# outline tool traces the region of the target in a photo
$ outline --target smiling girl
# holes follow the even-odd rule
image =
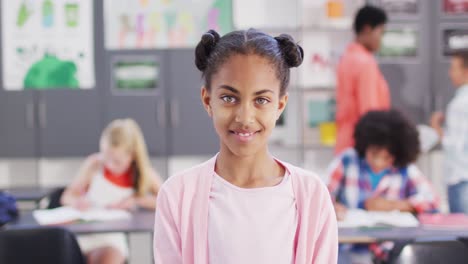
[[[195,66],[202,72],[205,82],[201,90],[202,103],[212,120],[220,141],[220,151],[216,156],[204,163],[171,177],[162,187],[158,196],[154,237],[154,255],[156,263],[309,263],[336,263],[338,245],[336,220],[330,196],[325,186],[316,175],[274,158],[268,150],[268,141],[277,120],[285,108],[288,101],[287,87],[289,82],[290,68],[299,66],[303,59],[303,50],[288,34],[272,37],[256,30],[250,29],[246,31],[235,31],[221,37],[213,29],[204,34],[196,48]]]

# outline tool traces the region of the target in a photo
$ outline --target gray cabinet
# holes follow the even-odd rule
[[[212,122],[202,105],[200,94],[202,83],[201,75],[194,63],[194,49],[179,49],[169,51],[170,85],[170,97],[169,101],[170,107],[170,112],[169,116],[171,127],[170,137],[171,141],[170,152],[171,155],[192,155],[215,154],[219,149],[219,140],[214,130]]]
[[[99,137],[101,130],[101,111],[98,93],[96,89],[79,91],[73,90],[53,90],[41,91],[37,93],[37,108],[38,124],[37,128],[39,151],[40,157],[53,157],[74,156],[76,157],[85,156],[98,150]]]
[[[430,38],[434,31],[429,25],[431,20],[431,3],[437,1],[417,1],[418,11],[414,16],[405,16],[396,14],[389,12],[389,22],[386,26],[387,29],[403,29],[407,28],[416,31],[417,37],[416,42],[417,47],[416,56],[388,58],[385,59],[379,58],[382,72],[389,85],[391,96],[392,107],[399,109],[409,116],[411,120],[417,123],[426,123],[429,119],[431,112],[432,96],[431,86],[432,86],[430,77],[432,73],[431,62],[433,54],[433,44]]]
[[[103,97],[101,110],[104,114],[104,126],[113,120],[119,118],[132,118],[139,124],[143,132],[150,156],[159,156],[166,155],[169,142],[167,135],[168,125],[168,114],[167,93],[168,85],[167,78],[168,74],[167,59],[167,53],[163,51],[143,51],[139,51],[121,51],[109,52],[106,56],[106,60],[107,64],[105,73],[106,79],[106,84],[102,90]],[[153,89],[143,90],[142,91],[122,90],[117,89],[113,68],[114,63],[121,61],[137,61],[142,59],[157,62],[159,69],[157,87]]]
[[[36,128],[36,107],[34,95],[35,91],[11,92],[7,92],[2,88],[0,91],[0,157],[9,157],[13,158],[26,157],[35,157],[38,150]]]

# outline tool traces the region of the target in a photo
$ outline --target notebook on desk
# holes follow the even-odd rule
[[[70,223],[78,221],[107,221],[116,220],[127,219],[131,218],[131,214],[125,210],[113,209],[95,208],[84,211],[80,211],[72,207],[65,206],[52,209],[40,210],[36,210],[32,213],[35,219],[40,225],[56,225]]]
[[[418,216],[420,222],[422,226],[427,228],[446,229],[468,229],[468,216],[462,213],[455,214],[422,214]]]
[[[387,212],[368,211],[360,209],[351,209],[346,212],[345,219],[342,221],[338,221],[338,227],[343,228],[373,227],[415,227],[419,226],[419,222],[411,213],[395,211]]]

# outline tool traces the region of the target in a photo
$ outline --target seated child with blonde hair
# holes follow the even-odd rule
[[[142,132],[137,123],[131,119],[121,119],[112,121],[103,131],[100,141],[100,152],[93,154],[86,158],[75,179],[66,189],[61,199],[61,204],[72,206],[81,210],[85,210],[92,207],[102,207],[131,210],[140,207],[154,210],[156,205],[156,198],[161,182],[160,177],[151,166]],[[78,236],[78,240],[82,250],[86,255],[89,263],[123,263],[128,255],[128,247],[125,235],[121,233],[109,233]]]

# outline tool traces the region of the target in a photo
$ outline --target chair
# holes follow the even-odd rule
[[[60,187],[58,188],[57,188],[50,193],[39,201],[39,208],[42,209],[51,209],[56,208],[62,206],[60,200],[63,193],[65,189],[65,187]]]
[[[64,264],[85,264],[85,260],[83,256],[74,234],[64,228],[51,227],[45,228],[4,230],[0,231],[0,263],[16,264],[31,263]]]
[[[402,249],[400,254],[390,263],[399,264],[416,264],[420,263],[429,264],[443,264],[447,263],[454,264],[464,264],[468,263],[468,247],[463,242],[456,240],[446,240],[442,241],[418,241],[407,244]]]

